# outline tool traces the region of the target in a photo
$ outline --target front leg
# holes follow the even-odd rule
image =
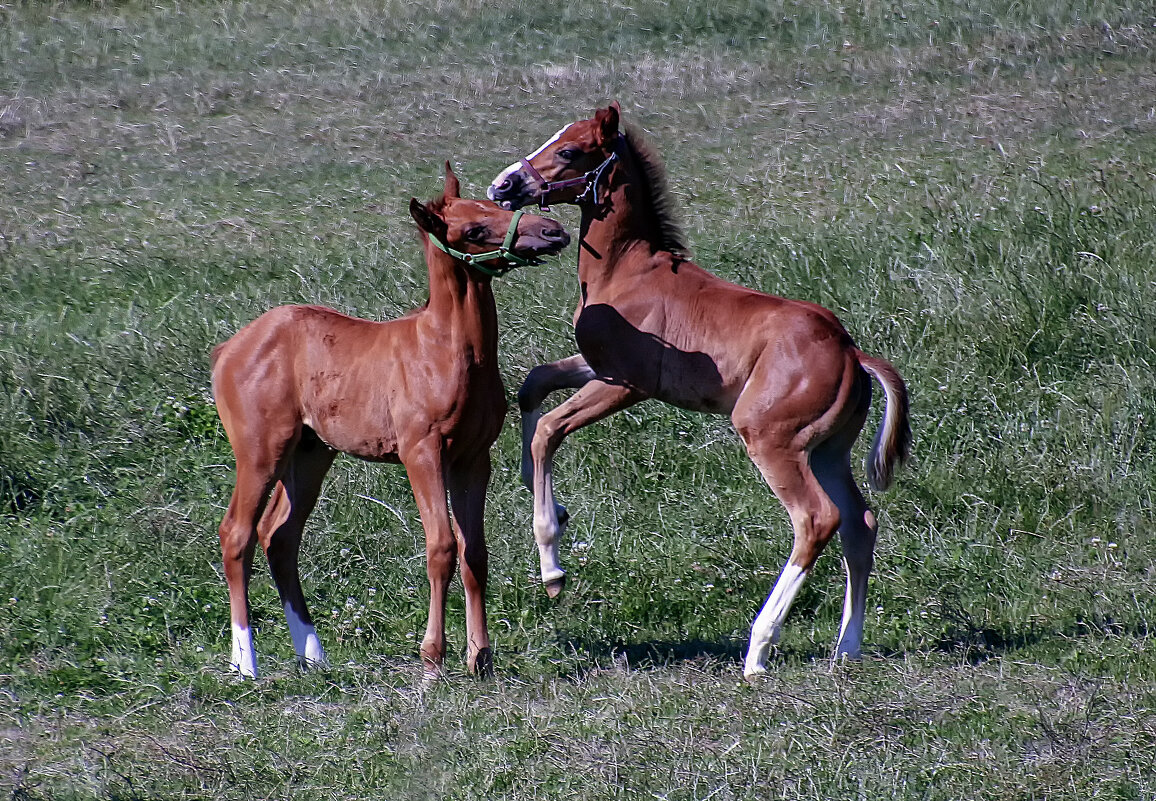
[[[426,537],[427,572],[430,586],[430,601],[427,627],[420,649],[426,678],[437,678],[441,673],[446,650],[445,627],[445,610],[448,587],[456,566],[456,548],[446,501],[446,488],[443,472],[442,443],[439,437],[431,437],[402,454]]]
[[[565,585],[565,572],[560,566],[558,556],[558,543],[565,520],[560,520],[559,506],[555,503],[552,474],[553,455],[566,436],[579,429],[642,400],[644,396],[627,387],[595,379],[587,382],[577,393],[541,418],[535,427],[530,444],[534,506],[533,524],[535,540],[538,547],[542,580],[549,595],[556,598]]]
[[[581,354],[576,355],[533,368],[527,376],[518,392],[518,401],[522,419],[522,457],[521,461],[522,481],[527,488],[532,490],[534,470],[531,452],[531,443],[542,415],[541,406],[548,395],[560,389],[578,389],[594,378],[595,374]]]

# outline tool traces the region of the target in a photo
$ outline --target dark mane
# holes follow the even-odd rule
[[[674,199],[669,189],[665,166],[659,154],[637,127],[627,123],[624,133],[627,145],[641,167],[645,184],[659,230],[659,243],[661,248],[670,252],[680,258],[686,259],[690,257],[690,250],[683,230],[674,213]]]

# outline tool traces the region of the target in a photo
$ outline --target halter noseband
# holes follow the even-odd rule
[[[552,182],[546,181],[525,157],[520,160],[521,164],[533,180],[538,183],[537,200],[539,207],[544,211],[549,211],[547,200],[549,193],[577,186],[585,186],[584,191],[573,201],[578,204],[590,200],[594,205],[598,205],[598,185],[605,171],[619,158],[618,153],[622,137],[620,133],[609,156],[599,166],[579,177]]]
[[[495,250],[477,254],[468,253],[457,250],[442,242],[431,233],[426,234],[433,245],[454,258],[464,262],[480,272],[491,277],[498,277],[517,267],[540,264],[539,259],[521,257],[514,253],[512,249],[518,223],[525,211],[521,209],[514,212],[502,245]],[[502,260],[506,264],[493,268],[483,266],[482,262]]]

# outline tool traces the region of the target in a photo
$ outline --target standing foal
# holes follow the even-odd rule
[[[482,517],[491,467],[489,449],[499,434],[507,406],[497,363],[498,327],[491,277],[565,248],[570,237],[555,220],[506,211],[489,202],[459,198],[459,182],[447,162],[444,196],[423,206],[414,198],[409,209],[423,235],[429,278],[429,300],[424,307],[395,320],[380,322],[358,319],[318,306],[282,306],[267,312],[212,351],[212,385],[218,411],[236,457],[236,486],[219,532],[230,599],[232,627],[232,667],[248,678],[258,675],[246,595],[256,543],[261,542],[280,596],[300,663],[307,666],[327,661],[302,595],[297,559],[303,527],[317,500],[324,477],[339,451],[372,461],[399,462],[406,467],[426,535],[427,570],[431,589],[428,625],[420,650],[426,674],[440,674],[446,650],[444,620],[447,589],[460,555],[467,614],[467,665],[471,673],[489,673],[492,662],[484,606],[488,564]]]
[[[792,553],[752,627],[743,673],[749,677],[764,671],[767,654],[805,577],[837,529],[842,539],[848,586],[835,655],[859,657],[877,525],[850,470],[850,452],[866,420],[874,378],[883,386],[887,408],[867,464],[871,486],[884,490],[910,449],[908,398],[903,379],[889,362],[861,352],[833,313],[815,304],[781,298],[727,282],[687,259],[681,231],[674,222],[660,158],[634,130],[619,131],[619,105],[613,104],[589,118],[569,124],[521,162],[510,165],[490,184],[489,197],[512,209],[536,202],[576,203],[581,209],[578,274],[582,297],[573,322],[580,354],[532,369],[518,394],[523,416],[523,478],[534,492],[534,527],[544,584],[552,596],[563,589],[564,572],[558,563],[558,539],[567,519],[564,508],[554,502],[552,456],[569,433],[651,397],[690,410],[729,414],[753,461],[788,513],[795,533]],[[539,408],[548,394],[563,387],[579,390],[544,416]]]

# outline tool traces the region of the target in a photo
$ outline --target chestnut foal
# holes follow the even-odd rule
[[[358,319],[316,306],[282,306],[267,312],[212,351],[212,385],[218,411],[236,457],[236,486],[219,532],[230,599],[232,627],[232,667],[248,678],[258,674],[246,594],[256,542],[265,550],[300,662],[306,666],[327,661],[302,595],[297,560],[303,527],[317,500],[325,476],[339,450],[369,461],[400,462],[406,467],[425,532],[430,598],[428,625],[420,649],[426,674],[438,675],[445,657],[445,603],[457,556],[461,559],[467,618],[467,665],[472,674],[492,670],[484,603],[488,568],[482,516],[491,466],[489,450],[499,433],[507,407],[497,362],[498,327],[491,278],[516,266],[537,263],[536,257],[557,252],[570,240],[562,225],[544,217],[506,211],[487,201],[459,199],[459,182],[447,163],[443,197],[424,205],[413,199],[409,210],[422,233],[429,274],[429,300],[424,307],[387,323]]]
[[[890,363],[860,351],[832,312],[815,304],[781,298],[729,283],[688,260],[681,230],[674,221],[660,158],[633,129],[619,132],[620,112],[616,102],[588,119],[570,123],[529,156],[498,174],[487,194],[510,209],[538,202],[576,203],[581,209],[578,275],[582,295],[574,319],[580,354],[532,369],[518,395],[523,417],[523,479],[534,492],[534,530],[546,590],[555,596],[564,586],[564,572],[558,564],[558,539],[568,519],[564,508],[554,502],[552,456],[569,433],[645,399],[654,398],[691,410],[729,414],[751,458],[790,516],[795,535],[791,554],[753,626],[743,672],[748,678],[765,670],[767,655],[805,578],[837,529],[842,539],[848,586],[835,656],[859,657],[869,576],[878,526],[851,473],[850,452],[868,416],[873,376],[883,386],[887,410],[868,459],[868,479],[875,489],[885,489],[911,446],[906,385]],[[566,387],[579,390],[544,416],[540,408],[547,394]]]

